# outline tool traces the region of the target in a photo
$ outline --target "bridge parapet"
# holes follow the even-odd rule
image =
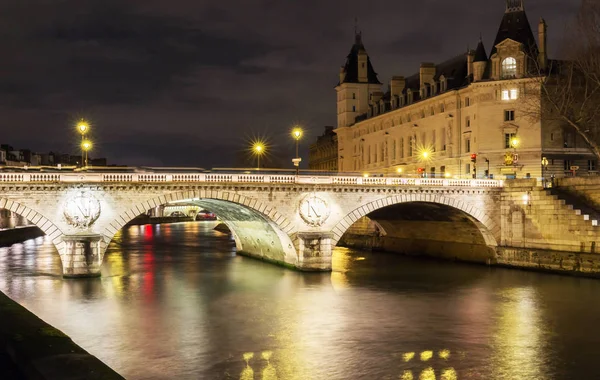
[[[74,173],[0,173],[0,183],[212,183],[252,183],[275,184],[300,184],[347,185],[352,186],[361,185],[366,187],[377,186],[414,186],[437,187],[466,187],[499,188],[504,186],[504,180],[474,179],[417,178],[341,176],[329,176],[250,174],[190,173],[120,173],[116,172],[106,173],[91,173],[78,172]]]

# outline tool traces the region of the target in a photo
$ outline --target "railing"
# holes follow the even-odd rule
[[[464,187],[497,188],[504,186],[504,180],[476,179],[410,178],[386,177],[332,176],[296,175],[242,174],[195,173],[191,174],[176,173],[172,174],[160,173],[85,173],[80,172],[76,173],[0,173],[0,184],[5,183],[245,183],[278,184],[313,184],[355,186],[409,186],[432,187]]]

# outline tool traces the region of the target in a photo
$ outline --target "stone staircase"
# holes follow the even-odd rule
[[[560,188],[551,188],[546,190],[547,194],[565,202],[565,206],[572,209],[577,215],[581,215],[585,221],[590,221],[593,226],[598,226],[600,219],[600,212],[595,207],[590,205],[586,199],[574,193],[569,192]]]

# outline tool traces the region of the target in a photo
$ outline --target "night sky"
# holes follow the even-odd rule
[[[392,75],[412,75],[423,61],[439,62],[476,47],[481,32],[488,54],[505,8],[505,0],[423,0],[419,1],[309,0],[225,0],[3,0],[0,5],[0,142],[38,151],[78,152],[77,137],[73,125],[82,116],[92,123],[95,149],[91,155],[108,157],[110,163],[136,165],[221,167],[234,165],[253,137],[262,136],[269,138],[273,150],[291,160],[294,150],[289,131],[295,122],[306,127],[301,154],[307,159],[308,145],[321,133],[325,125],[336,125],[335,90],[339,71],[353,43],[355,16],[363,35],[363,41],[381,81],[387,83]],[[549,25],[549,56],[554,59],[559,53],[561,36],[579,7],[580,0],[526,0],[526,9],[536,37],[539,18],[543,16]]]

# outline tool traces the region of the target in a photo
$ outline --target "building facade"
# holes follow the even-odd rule
[[[309,152],[309,169],[313,170],[334,171],[338,171],[338,152],[337,135],[334,131],[334,126],[326,126],[323,134],[317,138],[316,142],[310,145]]]
[[[506,0],[506,10],[490,53],[486,53],[482,39],[475,48],[439,64],[422,63],[418,73],[409,77],[393,76],[388,91],[384,93],[359,34],[340,72],[337,95],[338,171],[357,171],[370,174],[440,177],[485,178],[541,177],[597,174],[597,163],[594,156],[579,136],[565,125],[542,118],[541,76],[555,61],[548,60],[546,42],[547,25],[543,19],[538,23],[538,42],[530,26],[522,0]]]

